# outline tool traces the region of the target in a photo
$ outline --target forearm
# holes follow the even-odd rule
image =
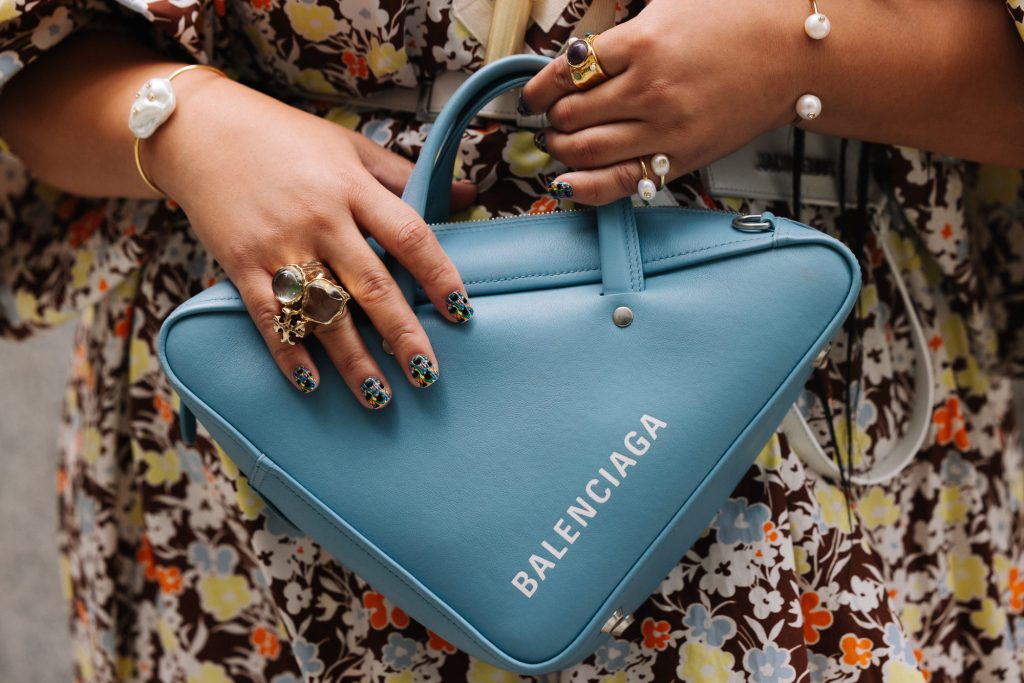
[[[815,132],[931,150],[966,159],[1014,167],[1024,167],[1024,139],[1018,132],[1024,117],[1024,46],[1001,2],[994,0],[953,0],[946,2],[883,3],[878,0],[850,3],[822,0],[819,8],[831,18],[833,32],[822,41],[812,41],[800,33],[801,57],[794,81],[797,89],[818,95],[824,104],[820,118],[800,125]],[[800,30],[803,11],[794,13],[795,30]]]
[[[119,34],[94,32],[72,36],[17,74],[0,93],[0,135],[37,177],[57,187],[84,196],[157,197],[142,181],[135,167],[132,152],[133,136],[127,125],[129,109],[140,86],[150,77],[166,76],[184,63],[172,60]],[[173,81],[180,106],[186,108],[217,80],[226,80],[209,71],[199,69]],[[182,112],[176,111],[165,125],[142,144],[143,163],[151,178],[157,176],[158,156],[174,121]]]

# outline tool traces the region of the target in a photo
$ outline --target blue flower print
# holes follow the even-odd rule
[[[201,457],[198,452],[183,445],[178,445],[177,452],[182,466],[191,482],[204,485],[207,481]]]
[[[901,631],[899,626],[895,622],[891,622],[886,626],[883,638],[884,643],[890,647],[890,656],[894,659],[899,659],[910,666],[917,667],[913,644],[906,639]]]
[[[969,463],[956,451],[950,451],[944,459],[941,468],[942,478],[945,483],[959,486],[969,479],[973,478],[974,472],[973,466]]]
[[[213,572],[224,575],[231,574],[237,562],[237,553],[232,547],[224,545],[213,548],[205,543],[194,542],[189,545],[189,554],[192,561],[202,572]]]
[[[723,504],[711,527],[718,529],[718,539],[722,544],[731,545],[742,542],[748,544],[759,542],[764,538],[764,524],[770,519],[770,510],[767,505],[760,503],[749,505],[745,497],[730,499]]]
[[[270,683],[303,683],[291,673],[286,673],[280,674],[271,679]]]
[[[779,648],[772,643],[763,649],[751,649],[745,654],[743,662],[745,667],[752,675],[750,679],[753,683],[788,683],[795,680],[796,674],[794,667],[789,665],[790,657],[790,652]]]
[[[631,646],[628,641],[619,639],[613,639],[604,645],[595,652],[595,664],[601,669],[608,671],[617,671],[623,669],[626,665]]]
[[[380,120],[372,120],[365,124],[362,131],[364,135],[380,145],[385,145],[392,139],[392,127],[395,121],[390,118],[385,118]]]
[[[703,638],[711,647],[722,647],[727,640],[736,632],[735,624],[731,618],[723,616],[711,618],[705,607],[699,603],[694,603],[688,608],[683,621],[684,625],[690,627],[694,638]]]
[[[2,85],[12,78],[14,74],[21,70],[23,64],[14,51],[9,50],[0,53],[0,85]]]
[[[417,650],[417,644],[415,640],[404,637],[398,633],[390,633],[388,639],[388,643],[383,647],[382,652],[384,661],[391,669],[400,671],[411,668],[413,662],[413,658]]]
[[[319,650],[318,645],[309,642],[300,636],[293,642],[292,647],[293,653],[299,661],[301,670],[305,674],[309,674],[313,675],[320,674],[324,669],[324,663],[318,658]]]
[[[96,514],[96,499],[87,496],[81,493],[76,496],[75,506],[80,532],[84,535],[90,534],[94,531]]]
[[[811,683],[824,683],[826,675],[829,669],[829,661],[826,655],[811,652],[808,656],[808,672],[810,673]]]

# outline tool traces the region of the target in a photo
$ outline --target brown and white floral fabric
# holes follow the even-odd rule
[[[577,683],[604,681],[1017,681],[1024,673],[1024,464],[1007,375],[1024,374],[1024,188],[1020,171],[980,167],[908,149],[887,148],[879,155],[890,205],[872,208],[863,251],[864,284],[857,313],[851,436],[844,418],[846,335],[840,333],[822,375],[830,389],[837,441],[857,467],[866,467],[905,431],[914,387],[909,321],[876,235],[884,223],[923,325],[937,375],[932,431],[910,468],[888,483],[851,489],[852,514],[841,487],[808,471],[781,434],[774,435],[708,529],[638,612],[635,626],[577,666],[549,678]],[[4,145],[0,159],[0,334],[17,339],[80,314],[60,443],[64,458],[56,476],[63,590],[69,604],[76,681],[235,681],[466,681],[477,683],[527,680],[474,660],[415,622],[301,533],[268,512],[229,459],[202,431],[194,447],[181,443],[176,402],[155,358],[154,345],[160,323],[175,306],[222,276],[174,202],[80,198],[39,182]],[[484,50],[451,16],[450,0],[9,0],[0,3],[0,86],[73,31],[102,28],[130,31],[174,57],[217,64],[235,76],[414,159],[429,127],[404,114],[357,112],[326,97],[413,86],[445,70],[474,70]],[[465,218],[565,209],[543,193],[559,166],[533,146],[532,132],[495,124],[466,133],[458,172],[480,184],[479,203]],[[532,28],[526,40],[531,51],[552,55],[572,33],[588,2],[571,0],[550,32]],[[835,236],[855,212],[807,206],[800,218]],[[684,205],[713,206],[697,176],[687,176],[671,188]],[[809,390],[799,404],[826,443],[822,405]],[[788,213],[788,207],[735,199],[728,208]],[[617,19],[624,22],[644,5],[621,2]],[[1006,5],[1019,31],[1024,21],[1018,0]]]

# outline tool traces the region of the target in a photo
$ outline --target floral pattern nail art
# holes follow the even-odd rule
[[[371,408],[378,409],[382,408],[387,405],[391,398],[389,393],[380,379],[376,377],[369,377],[362,382],[360,387],[364,398]]]
[[[420,388],[428,387],[437,381],[438,375],[430,358],[424,354],[416,354],[409,362],[410,374]]]
[[[313,374],[309,369],[304,366],[298,366],[293,371],[293,378],[298,389],[304,393],[310,393],[316,389],[317,383]]]
[[[448,295],[446,300],[448,312],[460,323],[468,322],[473,316],[475,311],[469,303],[465,294],[459,291],[453,291]]]

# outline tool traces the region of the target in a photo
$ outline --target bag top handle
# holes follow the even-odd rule
[[[534,55],[514,55],[491,63],[473,74],[453,95],[434,123],[403,193],[403,197],[429,224],[448,220],[452,172],[463,133],[476,114],[493,99],[508,90],[524,84],[550,62],[550,58]],[[605,294],[643,291],[644,282],[641,253],[635,219],[630,199],[623,199],[598,209],[596,214],[603,281]],[[389,254],[389,267],[410,305],[414,301],[415,285],[412,276]]]

